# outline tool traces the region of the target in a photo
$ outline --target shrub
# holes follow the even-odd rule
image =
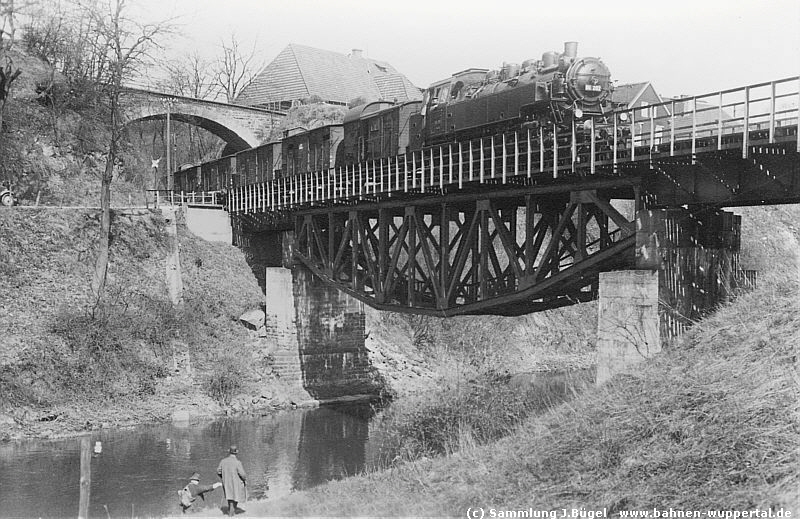
[[[156,380],[166,376],[166,359],[171,352],[166,351],[166,342],[174,332],[175,315],[167,303],[147,300],[148,305],[133,305],[117,294],[117,298],[101,304],[92,312],[78,313],[71,309],[63,309],[57,314],[50,331],[62,338],[68,347],[66,352],[53,343],[37,353],[50,359],[48,365],[55,369],[54,378],[60,386],[75,393],[86,393],[101,397],[111,398],[131,394],[155,394]]]
[[[242,387],[242,375],[243,371],[242,361],[231,355],[222,358],[220,362],[209,377],[205,385],[205,390],[207,394],[219,403],[224,406],[228,405],[233,397]]]
[[[448,386],[433,394],[415,397],[409,401],[395,403],[378,421],[378,431],[375,436],[382,439],[377,460],[382,467],[399,462],[452,453],[470,444],[484,444],[510,434],[528,416],[570,398],[593,380],[591,371],[585,370],[572,373],[529,374],[530,379],[524,381],[519,377],[484,375],[481,379],[455,386]]]

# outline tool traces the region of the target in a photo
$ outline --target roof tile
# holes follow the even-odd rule
[[[268,65],[257,75],[253,82],[244,89],[237,98],[238,104],[259,105],[283,101],[290,101],[318,96],[327,101],[346,103],[357,97],[373,100],[385,99],[402,101],[421,99],[421,92],[408,79],[387,63],[354,55],[348,55],[291,43]]]

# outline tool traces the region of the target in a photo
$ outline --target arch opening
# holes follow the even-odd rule
[[[219,122],[214,120],[192,114],[188,114],[179,112],[172,112],[170,115],[172,120],[193,125],[208,131],[223,140],[226,144],[224,153],[236,153],[248,149],[252,147],[250,143],[236,132]],[[157,121],[166,120],[166,112],[162,113],[152,114],[129,119],[124,126],[126,127],[138,122]]]

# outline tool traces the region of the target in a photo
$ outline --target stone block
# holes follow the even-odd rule
[[[646,270],[605,272],[600,274],[598,314],[597,359],[597,383],[603,383],[617,373],[631,368],[643,360],[661,351],[659,330],[658,295],[658,272]]]

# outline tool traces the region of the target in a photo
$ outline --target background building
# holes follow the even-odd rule
[[[242,90],[234,102],[246,105],[285,110],[292,107],[293,103],[311,98],[331,104],[345,105],[358,98],[364,101],[386,100],[398,102],[421,99],[421,91],[388,63],[363,57],[362,51],[354,49],[350,55],[290,43],[276,58],[257,74],[252,83]]]

